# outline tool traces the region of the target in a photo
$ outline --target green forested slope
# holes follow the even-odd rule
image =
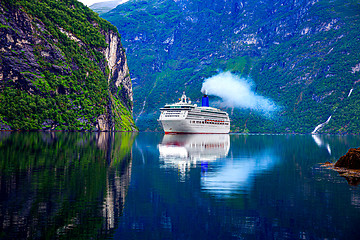
[[[360,133],[360,122],[357,118],[359,95],[359,48],[359,1],[286,1],[276,0],[263,2],[230,0],[230,1],[181,1],[130,1],[101,16],[117,26],[123,37],[123,43],[127,51],[134,84],[134,111],[138,126],[144,130],[160,129],[155,119],[159,116],[158,108],[167,103],[175,101],[184,89],[193,100],[200,98],[200,91],[203,80],[222,71],[229,70],[242,76],[248,76],[255,82],[257,94],[271,98],[281,109],[270,118],[249,109],[226,109],[231,115],[233,131],[248,132],[286,132],[311,133],[318,124],[325,122],[332,115],[330,122],[319,132],[340,133]],[[353,89],[350,97],[346,96]]]
[[[360,99],[358,81],[360,76],[356,66],[359,62],[360,51],[359,38],[359,24],[360,4],[356,1],[344,3],[343,1],[320,1],[312,6],[303,17],[303,21],[297,26],[297,31],[292,38],[277,45],[271,46],[264,57],[259,61],[252,72],[252,76],[258,80],[258,89],[264,92],[269,96],[277,98],[279,102],[288,108],[280,116],[287,121],[282,125],[301,132],[308,132],[313,130],[316,125],[326,121],[332,115],[330,122],[322,130],[323,132],[340,133],[360,133],[360,122],[357,117],[359,110],[356,104]],[[353,89],[352,94],[348,97],[351,89]],[[267,79],[271,81],[261,81]]]
[[[105,55],[106,50],[109,45],[109,36],[113,35],[120,39],[117,29],[81,3],[75,0],[46,0],[20,1],[4,0],[0,5],[1,64],[0,99],[0,129],[23,129],[27,130],[40,129],[67,130],[132,130],[134,127],[132,122],[131,101],[129,96],[122,97],[121,90],[112,86],[112,78]],[[128,120],[122,121],[115,117],[120,114]],[[126,57],[123,53],[123,65],[126,64]],[[120,42],[118,47],[122,48]]]

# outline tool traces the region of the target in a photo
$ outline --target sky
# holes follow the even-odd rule
[[[114,0],[77,0],[79,1],[83,3],[83,4],[87,6],[91,6],[93,4],[99,2],[103,2],[112,1]],[[122,2],[125,2],[129,0],[127,0],[122,0]],[[120,3],[121,0],[119,0]]]

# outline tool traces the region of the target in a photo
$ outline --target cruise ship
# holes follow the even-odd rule
[[[216,134],[225,133],[229,133],[230,129],[230,121],[229,117],[227,113],[218,109],[209,106],[209,97],[205,94],[202,99],[202,106],[199,108],[196,104],[192,104],[189,98],[186,97],[184,92],[179,102],[172,104],[166,104],[161,110],[160,116],[158,120],[161,124],[165,133],[165,134],[172,133],[211,133]]]

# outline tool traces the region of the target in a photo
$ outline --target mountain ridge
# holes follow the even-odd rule
[[[266,118],[249,109],[228,109],[232,119],[232,131],[238,132],[301,133],[311,133],[316,126],[324,122],[332,115],[330,122],[321,129],[321,133],[359,133],[360,123],[356,117],[358,112],[359,91],[356,83],[360,76],[357,69],[360,50],[357,46],[359,29],[359,1],[351,1],[347,2],[322,0],[316,1],[288,1],[276,0],[268,2],[248,1],[186,1],[131,1],[121,5],[101,16],[117,26],[123,37],[123,44],[127,51],[134,85],[134,115],[141,130],[161,129],[156,122],[159,113],[158,108],[167,102],[173,102],[182,91],[186,90],[191,99],[199,99],[202,82],[207,78],[217,74],[218,70],[229,71],[243,77],[250,77],[256,86],[256,92],[270,98],[283,107],[282,111],[271,118]],[[346,97],[353,88],[350,98]]]

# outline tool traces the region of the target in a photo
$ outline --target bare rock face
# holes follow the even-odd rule
[[[98,122],[97,127],[98,131],[107,131],[111,130],[111,127],[109,126],[109,122],[106,115],[100,115],[97,119],[97,124]]]
[[[340,157],[340,159],[335,163],[335,167],[351,169],[360,169],[360,148],[351,148],[344,156]]]
[[[45,25],[37,19],[34,19],[26,13],[19,9],[15,9],[11,12],[7,12],[0,17],[0,23],[7,27],[0,28],[0,51],[1,55],[0,80],[3,81],[2,87],[6,87],[5,80],[11,79],[13,84],[17,86],[17,88],[33,94],[39,93],[39,89],[33,84],[31,80],[37,78],[42,78],[42,70],[35,55],[37,54],[47,61],[49,66],[48,71],[58,74],[66,75],[70,75],[71,71],[68,66],[58,66],[56,62],[62,62],[66,59],[59,48],[48,40],[49,32],[45,30]],[[5,13],[5,11],[0,5],[0,11]],[[12,19],[8,23],[6,19]],[[41,38],[40,36],[46,36]]]
[[[106,33],[103,32],[103,35],[105,35],[106,41],[108,44],[107,48],[102,51],[107,61],[110,72],[108,80],[112,94],[114,95],[118,93],[119,97],[126,103],[127,108],[132,111],[133,107],[133,96],[132,85],[129,71],[126,58],[125,52],[122,46],[121,40],[116,33],[110,31]]]

